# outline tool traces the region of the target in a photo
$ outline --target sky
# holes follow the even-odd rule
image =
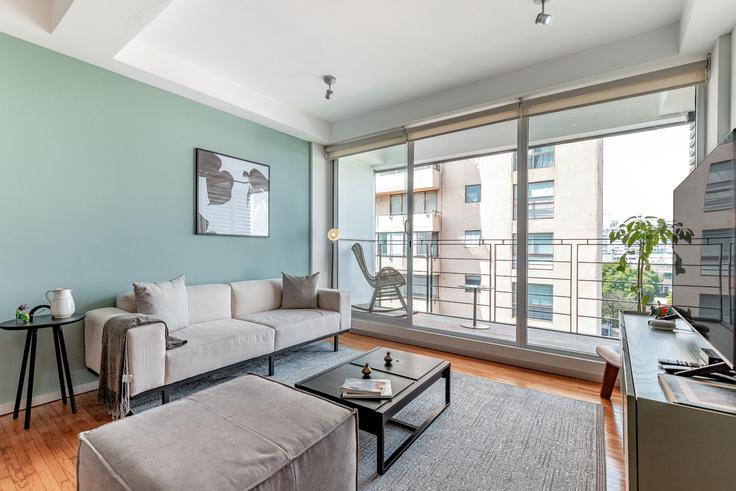
[[[604,228],[608,227],[611,221],[616,220],[620,222],[633,215],[651,215],[671,220],[673,209],[673,190],[689,174],[689,125],[680,125],[673,127],[604,138],[603,149],[603,222]]]

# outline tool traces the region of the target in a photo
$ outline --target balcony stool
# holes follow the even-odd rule
[[[600,396],[606,399],[610,399],[613,390],[617,379],[621,363],[621,355],[619,347],[613,347],[606,345],[598,345],[596,348],[596,352],[606,363],[601,386]]]

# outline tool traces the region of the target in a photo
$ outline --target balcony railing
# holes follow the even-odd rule
[[[554,239],[549,242],[551,253],[529,254],[527,296],[529,327],[595,337],[618,338],[618,311],[637,308],[630,288],[636,284],[635,275],[615,274],[620,248],[602,238],[580,239]],[[476,307],[481,321],[513,325],[516,317],[516,261],[514,238],[503,239],[481,239],[475,246],[469,247],[461,240],[416,240],[414,244],[413,273],[413,311],[436,316],[471,319],[473,310],[473,290],[466,286],[479,283],[481,289]],[[677,245],[686,272],[673,278],[673,256],[671,246],[662,247],[652,259],[653,281],[645,282],[644,287],[661,301],[692,309],[713,318],[726,315],[727,306],[704,302],[703,292],[721,300],[730,290],[730,276],[712,276],[713,263],[717,272],[720,263],[725,271],[733,270],[729,250],[724,250],[716,259],[707,255],[701,260],[701,247],[710,243],[705,239],[695,239],[693,245]],[[375,270],[390,265],[402,273],[407,274],[407,258],[403,255],[389,255],[384,252],[392,250],[392,240],[377,243],[373,241],[357,241],[372,251]],[[350,245],[355,241],[340,240]]]

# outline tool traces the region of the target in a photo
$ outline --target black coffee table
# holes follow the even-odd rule
[[[377,436],[377,473],[382,475],[450,404],[451,366],[449,362],[417,354],[384,348],[375,348],[348,361],[319,373],[297,383],[297,388],[320,396],[358,410],[360,429]],[[365,399],[342,399],[341,394],[341,387],[346,378],[362,378],[361,368],[368,362],[373,371],[371,378],[378,379],[390,379],[392,387],[393,398],[389,400]],[[437,408],[421,425],[417,426],[393,419],[394,415],[414,400],[441,378],[445,378],[445,402]],[[389,421],[413,432],[387,459],[384,459],[385,426]],[[394,360],[391,367],[385,366],[384,357],[387,351],[391,351]]]

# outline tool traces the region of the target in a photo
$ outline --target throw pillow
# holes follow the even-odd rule
[[[293,276],[282,272],[282,298],[281,309],[314,309],[318,308],[318,289],[317,285],[319,273],[308,276]]]
[[[172,279],[173,280],[151,283],[137,282],[133,283],[137,312],[157,317],[166,322],[170,333],[184,328],[189,324],[187,293],[184,274]]]

